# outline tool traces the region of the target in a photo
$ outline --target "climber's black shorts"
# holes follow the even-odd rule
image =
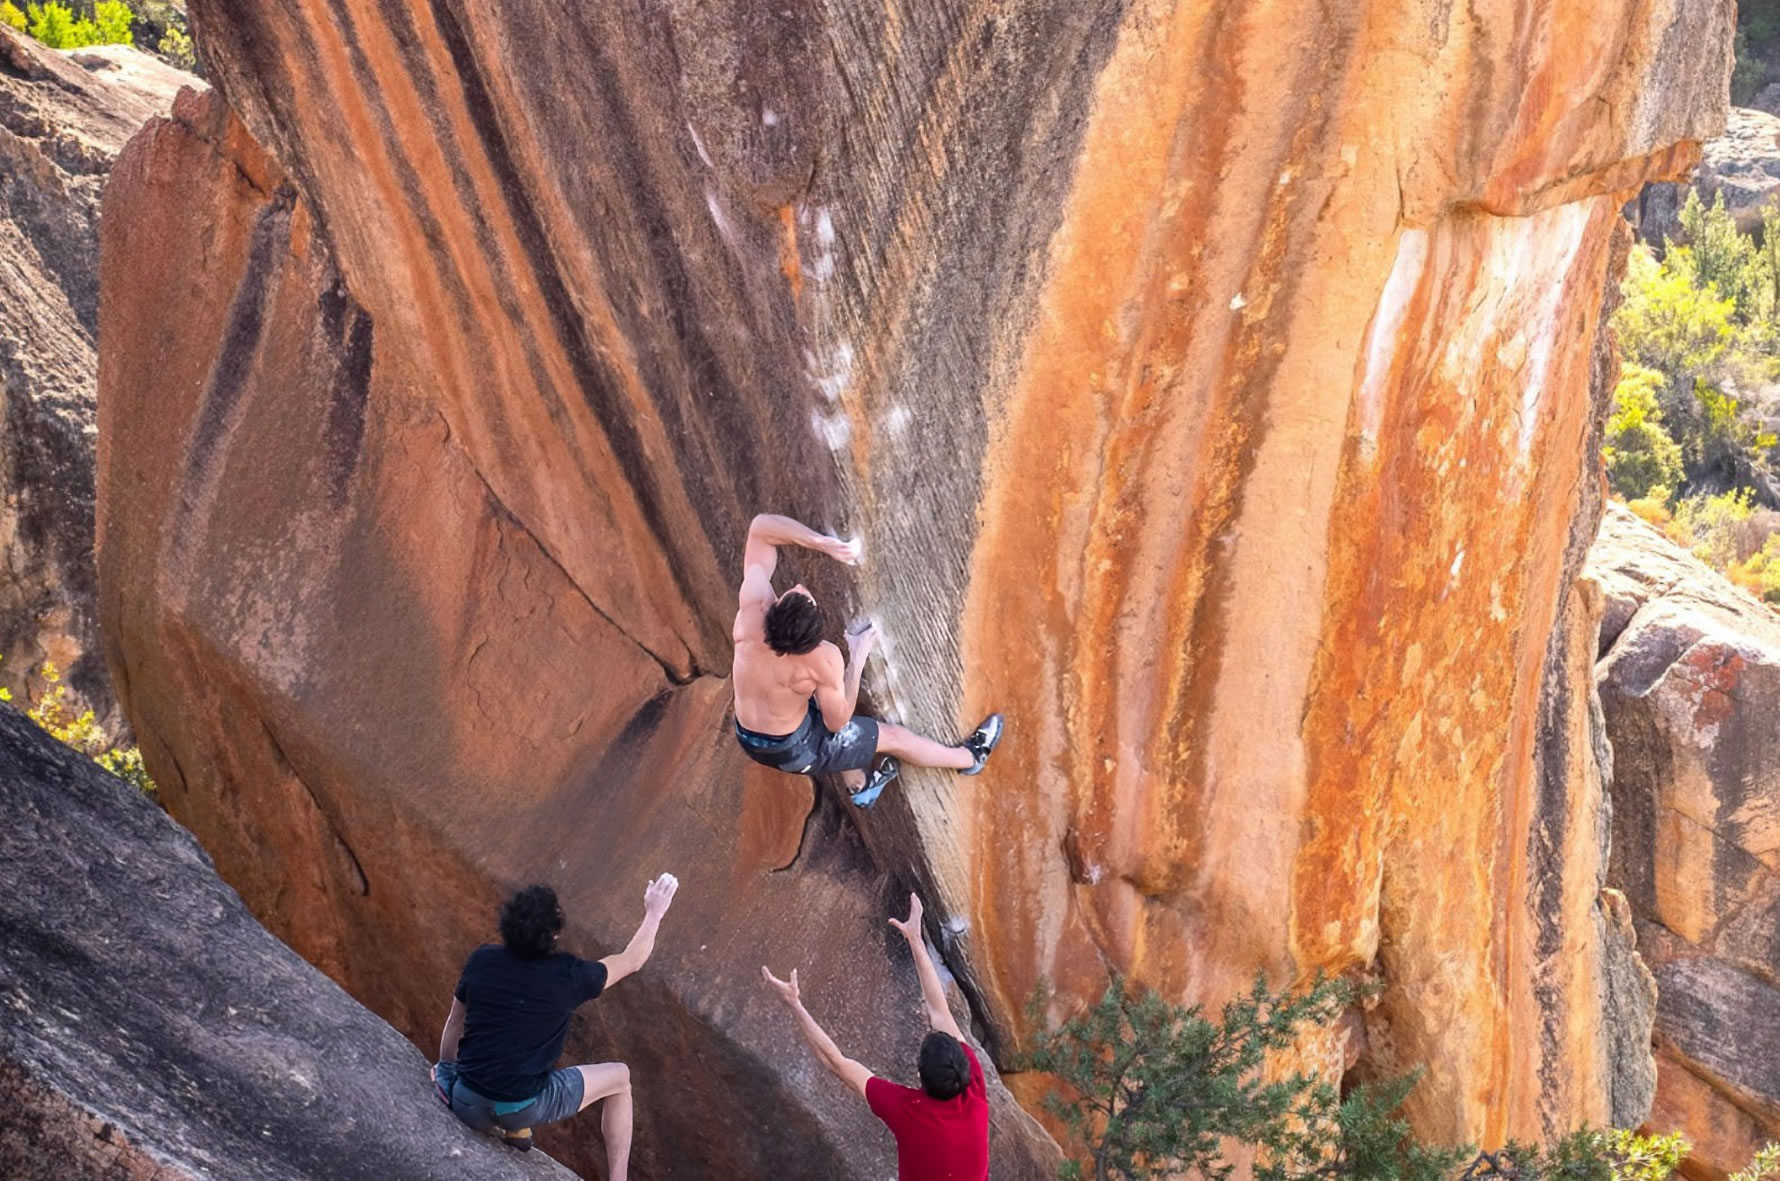
[[[838,732],[829,732],[813,697],[803,723],[791,734],[778,736],[761,734],[736,723],[736,735],[743,750],[754,761],[786,773],[816,775],[869,768],[875,756],[879,737],[878,722],[869,716],[855,716]]]

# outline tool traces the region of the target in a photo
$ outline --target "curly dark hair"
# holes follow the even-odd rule
[[[551,953],[565,920],[554,890],[547,886],[533,885],[520,890],[505,903],[500,913],[499,924],[502,941],[508,951],[519,958],[529,960],[541,959]]]
[[[813,650],[822,641],[825,621],[821,609],[812,597],[804,593],[787,593],[776,601],[765,613],[765,635],[768,645],[779,654],[802,654]]]
[[[960,1043],[949,1034],[937,1030],[926,1034],[919,1051],[918,1073],[922,1087],[926,1094],[938,1100],[949,1100],[963,1093],[971,1082],[971,1073],[968,1059]]]

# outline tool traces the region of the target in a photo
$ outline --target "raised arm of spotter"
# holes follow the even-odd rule
[[[844,1055],[832,1039],[808,1012],[801,1001],[797,971],[793,969],[788,980],[782,980],[772,975],[766,967],[762,966],[762,977],[792,1012],[801,1035],[825,1066],[863,1099],[866,1094],[866,1087],[873,1073],[862,1064]]]
[[[964,1040],[959,1028],[946,1002],[944,990],[925,943],[922,926],[924,909],[918,895],[911,893],[909,914],[905,920],[889,919],[890,924],[903,935],[909,946],[917,971],[929,1025],[932,1030],[947,1033],[962,1044]]]
[[[639,970],[650,958],[661,921],[670,906],[678,887],[677,879],[671,874],[665,873],[648,884],[645,891],[645,915],[640,925],[623,951],[600,959],[607,971],[606,988]]]

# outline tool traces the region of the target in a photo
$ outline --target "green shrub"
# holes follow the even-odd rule
[[[1747,106],[1757,93],[1765,76],[1765,65],[1749,51],[1748,39],[1743,31],[1739,30],[1734,37],[1734,64],[1730,88],[1732,105]]]
[[[1622,286],[1623,300],[1612,321],[1624,360],[1662,373],[1670,385],[1690,386],[1693,379],[1721,360],[1733,341],[1733,302],[1695,285],[1692,261],[1687,247],[1674,247],[1662,262],[1645,246],[1633,249]]]
[[[29,31],[31,36],[50,48],[75,49],[98,44],[98,28],[92,20],[83,17],[77,18],[69,7],[58,0],[45,0],[45,3],[28,3]]]
[[[196,69],[196,58],[194,45],[190,37],[183,31],[175,27],[169,27],[157,45],[157,52],[172,65],[189,72]]]
[[[67,687],[62,681],[60,671],[54,663],[46,661],[39,672],[50,688],[27,711],[27,716],[43,730],[62,743],[92,759],[107,771],[147,794],[153,795],[157,789],[144,764],[138,748],[116,746],[98,723],[91,708],[76,713],[67,700]],[[0,700],[11,701],[10,691],[0,686]]]
[[[1211,1021],[1198,1006],[1177,1006],[1115,978],[1099,1002],[1054,1030],[1037,1034],[1026,1065],[1055,1075],[1073,1101],[1052,1095],[1045,1104],[1068,1128],[1078,1157],[1062,1165],[1063,1178],[1134,1181],[1181,1175],[1224,1181],[1237,1170],[1222,1154],[1232,1141],[1251,1150],[1255,1181],[1669,1181],[1691,1149],[1683,1136],[1581,1128],[1545,1146],[1511,1142],[1495,1151],[1430,1147],[1418,1141],[1401,1109],[1416,1082],[1415,1075],[1352,1088],[1343,1098],[1328,1084],[1299,1074],[1266,1082],[1268,1059],[1295,1045],[1302,1031],[1335,1022],[1363,993],[1350,984],[1320,978],[1304,993],[1269,990],[1262,978]],[[1769,1146],[1729,1181],[1780,1181],[1780,1146]],[[1031,1009],[1035,1022],[1042,1011],[1042,994]]]
[[[134,15],[126,0],[97,0],[92,18],[77,16],[71,7],[59,0],[28,3],[26,28],[29,34],[50,48],[75,49],[96,45],[117,43],[131,44]]]
[[[1684,498],[1675,507],[1672,520],[1667,529],[1672,539],[1685,546],[1700,560],[1720,570],[1724,570],[1745,559],[1743,531],[1738,527],[1751,518],[1754,509],[1752,495],[1748,489],[1735,489],[1719,495],[1700,495]]]
[[[0,23],[22,32],[27,31],[28,25],[25,13],[9,0],[0,0]]]
[[[1236,1169],[1223,1155],[1227,1139],[1257,1148],[1256,1181],[1284,1181],[1319,1176],[1431,1181],[1449,1175],[1466,1150],[1433,1149],[1416,1143],[1400,1110],[1415,1077],[1356,1089],[1343,1100],[1329,1083],[1300,1074],[1269,1080],[1265,1070],[1270,1055],[1293,1046],[1304,1029],[1332,1023],[1356,997],[1357,990],[1347,982],[1319,979],[1304,993],[1274,992],[1260,979],[1212,1020],[1197,1006],[1181,1007],[1115,979],[1098,1003],[1056,1029],[1035,1036],[1029,1065],[1056,1075],[1075,1099],[1069,1103],[1053,1095],[1046,1103],[1088,1154],[1063,1166],[1064,1178],[1135,1179],[1187,1173],[1221,1181]]]
[[[1614,408],[1606,427],[1603,454],[1612,491],[1630,500],[1644,498],[1657,486],[1675,487],[1683,475],[1682,448],[1666,432],[1657,396],[1666,384],[1661,372],[1638,365],[1626,366],[1614,394]]]
[[[134,15],[128,3],[123,0],[97,0],[95,7],[94,23],[97,28],[97,44],[133,44],[132,31]]]
[[[1768,603],[1780,605],[1780,531],[1767,536],[1762,547],[1743,561],[1728,568],[1727,573],[1732,581]]]
[[[1760,1150],[1747,1168],[1731,1176],[1728,1181],[1780,1181],[1780,1143],[1771,1143]]]
[[[1697,189],[1690,189],[1679,214],[1679,221],[1687,249],[1676,261],[1692,268],[1691,280],[1698,289],[1710,289],[1730,302],[1743,319],[1751,318],[1759,314],[1751,294],[1761,287],[1761,256],[1752,237],[1740,231],[1725,207],[1723,192],[1715,194],[1711,207],[1703,203]]]

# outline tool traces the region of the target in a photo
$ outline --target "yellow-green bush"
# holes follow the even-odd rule
[[[1747,1168],[1731,1175],[1728,1181],[1780,1181],[1780,1143],[1771,1143],[1759,1151]]]
[[[1623,301],[1612,319],[1623,359],[1663,374],[1671,385],[1689,381],[1721,360],[1733,342],[1733,301],[1694,283],[1696,272],[1687,247],[1671,247],[1666,258],[1659,261],[1649,248],[1641,245],[1632,251],[1622,286]]]
[[[1754,510],[1752,494],[1748,489],[1734,489],[1720,495],[1702,495],[1684,498],[1675,505],[1672,519],[1666,530],[1672,539],[1686,547],[1700,560],[1722,571],[1744,559],[1745,531],[1738,527],[1750,519]]]
[[[1607,423],[1603,453],[1612,490],[1632,501],[1649,495],[1653,487],[1676,487],[1683,475],[1682,449],[1664,428],[1658,397],[1666,382],[1662,372],[1632,363],[1625,367],[1615,392],[1613,412]]]
[[[27,31],[28,25],[25,13],[9,0],[0,0],[0,23],[22,32]]]
[[[123,0],[96,0],[94,22],[97,32],[97,44],[132,44],[133,13],[129,5]]]
[[[1762,548],[1747,559],[1730,567],[1728,573],[1732,581],[1768,602],[1780,606],[1780,532],[1768,537]]]
[[[107,771],[148,794],[156,792],[156,786],[147,772],[138,748],[116,746],[98,723],[91,708],[77,713],[67,700],[68,687],[62,682],[60,671],[54,663],[46,661],[39,673],[50,686],[37,703],[25,711],[31,720],[57,740],[92,759]],[[0,686],[0,700],[11,701],[11,692]]]
[[[195,48],[189,35],[175,27],[169,27],[158,43],[157,52],[170,63],[181,69],[192,71],[196,68]]]
[[[59,49],[76,49],[95,45],[117,43],[130,44],[133,13],[125,0],[100,0],[95,4],[93,17],[77,16],[70,6],[57,0],[44,0],[27,4],[27,32],[46,46]]]

